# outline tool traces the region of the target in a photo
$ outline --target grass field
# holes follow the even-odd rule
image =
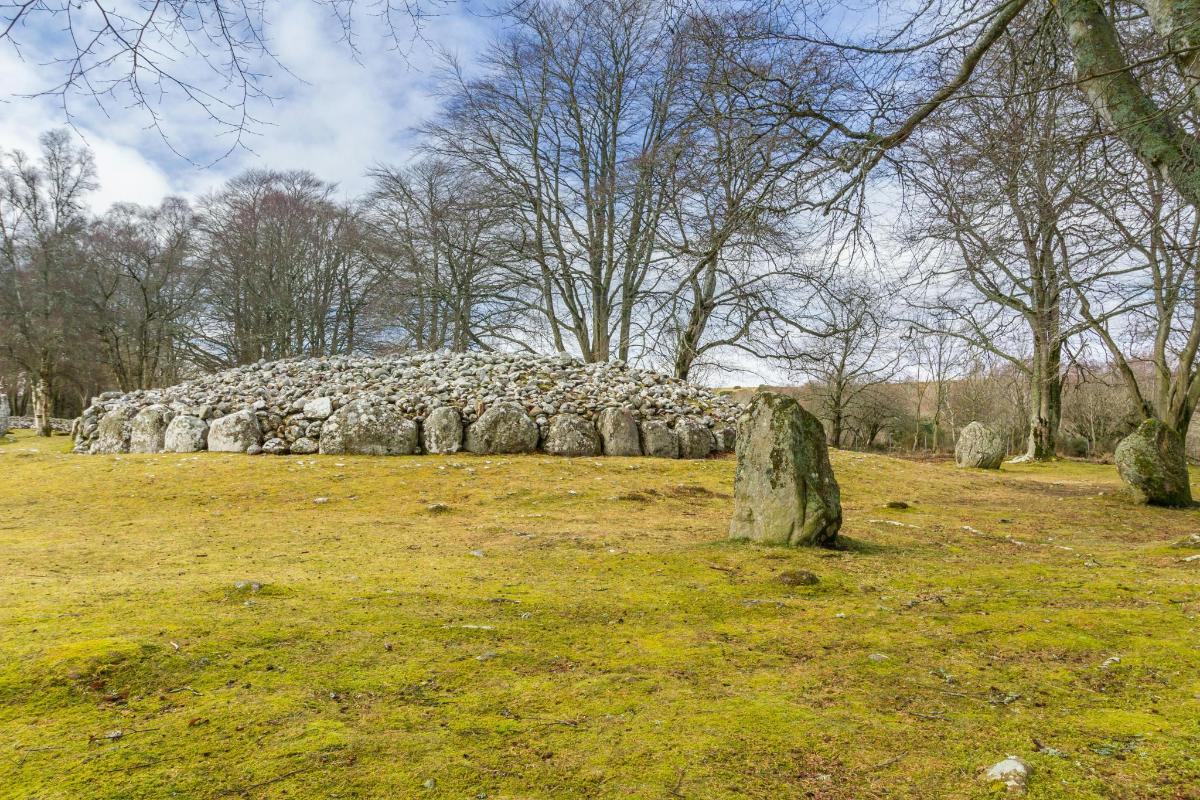
[[[1110,467],[1069,463],[966,473],[947,465],[835,452],[845,507],[846,550],[794,551],[727,542],[734,461],[445,457],[71,456],[66,439],[38,440],[24,434],[0,448],[0,798],[978,798],[1003,794],[980,779],[983,769],[1011,753],[1031,763],[1030,798],[1200,798],[1200,559],[1173,544],[1200,530],[1200,512],[1151,509],[1134,504]],[[778,574],[800,568],[821,576],[816,586],[786,586]]]

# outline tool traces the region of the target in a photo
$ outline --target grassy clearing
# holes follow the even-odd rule
[[[998,796],[980,781],[980,770],[1012,752],[1034,765],[1030,798],[1198,798],[1200,781],[1200,559],[1170,545],[1199,530],[1200,515],[1138,507],[1120,487],[1113,468],[1080,464],[1010,467],[990,475],[857,454],[835,453],[851,547],[844,552],[788,551],[726,542],[733,462],[469,457],[354,458],[198,456],[70,456],[65,438],[38,441],[23,434],[0,452],[0,798],[575,798],[929,798]],[[818,586],[786,587],[777,574],[803,568],[822,576]],[[891,499],[913,504],[907,511],[883,508]]]

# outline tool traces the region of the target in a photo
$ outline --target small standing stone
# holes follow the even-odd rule
[[[460,413],[454,407],[442,406],[431,411],[422,424],[423,443],[425,451],[432,454],[455,454],[461,449],[463,442],[463,427]]]
[[[164,452],[183,453],[189,453],[201,451],[206,448],[208,429],[208,424],[198,417],[189,415],[179,415],[170,421],[164,434],[163,448]]]
[[[1185,507],[1191,505],[1190,480],[1182,437],[1160,420],[1148,419],[1141,423],[1135,432],[1121,441],[1115,450],[1115,460],[1120,476],[1141,493],[1149,504],[1173,507]]]
[[[253,449],[261,451],[262,432],[255,413],[245,410],[218,418],[210,424],[208,434],[208,450],[214,452],[248,453]]]
[[[597,420],[597,428],[601,438],[604,454],[608,456],[641,456],[640,436],[637,423],[630,409],[610,407],[601,411]]]
[[[1005,455],[1005,446],[999,434],[975,420],[966,426],[960,433],[955,449],[955,457],[958,467],[988,469],[999,469]]]
[[[555,415],[551,418],[544,445],[545,451],[552,455],[575,457],[598,455],[600,451],[600,438],[593,424],[582,416],[568,413]]]
[[[640,429],[644,453],[646,456],[664,458],[680,458],[679,443],[675,432],[662,420],[648,420],[641,423]]]

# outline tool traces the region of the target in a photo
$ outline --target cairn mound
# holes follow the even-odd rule
[[[529,449],[573,453],[579,448],[561,448],[552,432],[590,426],[602,452],[634,455],[629,424],[617,427],[604,423],[618,413],[641,432],[652,431],[653,447],[639,444],[638,451],[648,455],[674,453],[695,457],[730,449],[740,404],[705,387],[615,361],[588,364],[566,356],[439,352],[404,356],[296,358],[237,367],[162,389],[104,393],[94,399],[75,425],[76,453],[113,453],[136,452],[212,450],[274,454],[332,452],[400,454],[419,451],[435,440],[437,452],[488,449],[477,442],[519,440],[524,446],[504,452],[519,452]],[[663,447],[662,437],[674,438],[676,447]],[[433,414],[429,431],[420,431]]]

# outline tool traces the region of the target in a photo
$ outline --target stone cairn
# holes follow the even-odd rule
[[[467,452],[500,454],[540,451],[560,456],[641,455],[675,458],[699,458],[733,449],[739,404],[708,389],[616,361],[589,365],[566,356],[541,356],[488,353],[433,353],[396,357],[343,357],[290,359],[235,368],[164,389],[102,393],[75,423],[75,453],[227,452],[306,455],[315,453],[390,455]]]

